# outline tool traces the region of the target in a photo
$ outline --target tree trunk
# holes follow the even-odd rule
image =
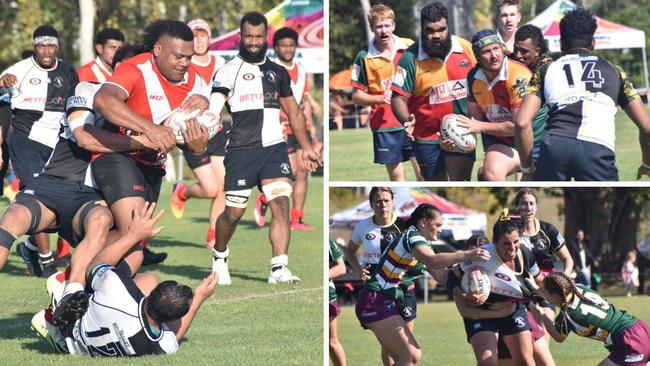
[[[79,61],[81,65],[91,61],[95,57],[94,46],[94,22],[96,9],[94,0],[79,0],[80,14],[79,41]]]

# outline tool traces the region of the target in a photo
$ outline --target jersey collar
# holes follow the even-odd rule
[[[39,69],[45,71],[51,71],[55,70],[58,66],[58,57],[55,57],[55,60],[53,66],[49,68],[44,68],[39,65],[35,57],[36,56],[31,56],[32,63]]]
[[[449,53],[444,60],[439,59],[435,58],[441,63],[445,63],[449,57],[453,53],[462,53],[464,50],[460,42],[456,37],[457,36],[452,35],[452,40],[451,49]],[[426,54],[422,47],[422,42],[423,42],[421,37],[419,37],[418,42],[418,61],[422,61],[430,57]]]
[[[507,81],[508,77],[508,69],[509,59],[505,55],[503,64],[501,70],[497,76],[492,82],[488,82],[487,77],[483,71],[483,70],[479,65],[479,70],[475,73],[475,78],[483,81],[487,84],[488,90],[491,91],[494,86],[500,81]]]
[[[386,53],[379,51],[376,47],[374,43],[375,37],[370,40],[368,46],[368,53],[367,58],[373,58],[382,57],[386,59],[391,60],[394,58],[397,51],[402,50],[408,48],[405,42],[399,37],[393,34],[392,36],[394,41],[394,47],[393,52],[390,54],[390,58],[388,58]]]
[[[99,68],[103,70],[107,75],[112,75],[112,72],[106,68],[99,56],[98,55],[95,59],[95,62]]]

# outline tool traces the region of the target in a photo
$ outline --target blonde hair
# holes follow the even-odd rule
[[[636,251],[632,250],[628,252],[626,256],[626,261],[630,261],[633,263],[635,263],[637,258]]]
[[[395,22],[395,15],[393,10],[389,7],[383,4],[378,4],[373,6],[372,6],[367,16],[369,24],[372,27],[375,23],[385,19],[389,19]]]
[[[508,6],[515,6],[517,7],[517,11],[520,12],[520,1],[518,0],[503,0],[498,3],[496,10],[497,15],[500,15],[500,12],[503,7]]]

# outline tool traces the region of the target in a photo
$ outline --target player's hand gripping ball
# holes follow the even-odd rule
[[[475,134],[471,133],[468,134],[466,128],[460,126],[458,123],[456,114],[448,114],[443,117],[441,123],[440,128],[441,138],[451,140],[460,152],[470,152],[475,150],[476,146],[476,138]]]
[[[490,279],[486,272],[483,268],[477,266],[470,269],[470,270],[464,273],[461,279],[461,287],[465,293],[473,293],[478,295],[489,294],[491,290],[491,284]],[[487,299],[487,296],[484,297]]]
[[[178,144],[184,144],[184,139],[180,130],[186,128],[186,121],[192,118],[196,118],[199,124],[205,126],[208,132],[209,138],[213,137],[223,128],[220,117],[207,110],[198,116],[198,110],[189,113],[177,110],[170,115],[163,123],[163,125],[171,128]]]

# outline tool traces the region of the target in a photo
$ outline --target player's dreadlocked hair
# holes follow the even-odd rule
[[[448,20],[448,15],[447,8],[440,2],[436,1],[425,6],[421,11],[421,28],[424,29],[424,24],[432,22],[439,22],[443,18]]]
[[[175,281],[168,280],[158,284],[147,298],[146,309],[148,315],[152,317],[157,323],[161,323],[179,319],[183,317],[189,311],[193,296],[191,288]]]
[[[142,43],[147,51],[152,51],[155,44],[161,37],[166,35],[175,38],[181,39],[189,42],[193,41],[194,36],[192,31],[186,23],[177,20],[165,19],[159,19],[149,24],[144,30],[142,38]]]
[[[521,42],[527,39],[531,39],[535,47],[540,47],[540,55],[546,54],[549,52],[547,40],[544,37],[541,29],[535,26],[530,24],[526,24],[518,29],[515,34],[515,42]]]
[[[425,219],[431,220],[443,214],[437,207],[431,204],[425,203],[417,206],[415,210],[412,212],[411,217],[407,220],[406,225],[407,228],[411,226],[416,226],[420,219],[427,218]]]
[[[597,28],[597,23],[595,18],[591,12],[583,8],[577,8],[567,12],[564,17],[560,22],[560,31],[562,51],[566,51],[577,48],[588,48],[592,45],[593,38]]]
[[[566,308],[568,304],[567,300],[570,294],[573,294],[582,300],[592,304],[598,304],[584,296],[576,287],[575,282],[563,272],[554,272],[545,277],[543,281],[543,285],[547,292],[551,294],[559,295],[563,298],[562,308]]]

